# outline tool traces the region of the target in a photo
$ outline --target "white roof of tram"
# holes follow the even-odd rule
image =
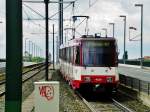
[[[73,46],[79,46],[81,43],[81,41],[88,40],[94,40],[92,41],[97,40],[104,40],[102,41],[109,40],[117,40],[115,38],[111,37],[106,37],[108,38],[104,37],[96,37],[96,38],[93,36],[87,36],[89,37],[84,36],[84,37],[72,39],[65,43],[60,46],[60,49]]]

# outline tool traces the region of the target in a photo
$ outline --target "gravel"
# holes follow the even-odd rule
[[[4,112],[5,103],[4,102],[4,98],[0,98],[0,112]]]
[[[129,108],[135,111],[136,112],[150,112],[150,107],[149,107],[145,105],[144,105],[142,101],[136,98],[136,96],[135,92],[124,87],[125,88],[120,88],[123,93],[122,92],[118,92],[118,94],[117,94],[115,99],[121,103],[125,105]]]
[[[60,83],[60,112],[91,112],[88,107],[84,104],[82,100],[80,99],[79,98],[70,87],[63,79],[60,74],[59,71],[55,71],[53,74],[52,79],[54,81],[59,81]]]

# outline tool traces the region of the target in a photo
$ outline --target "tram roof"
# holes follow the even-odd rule
[[[60,48],[63,48],[73,46],[78,46],[82,43],[80,42],[83,41],[90,40],[88,41],[92,40],[90,41],[101,40],[103,41],[108,40],[112,41],[111,40],[113,41],[116,40],[115,38],[111,37],[106,37],[108,38],[104,37],[95,37],[91,36],[85,37],[87,36],[82,36],[82,37],[69,40],[69,41],[61,45]]]

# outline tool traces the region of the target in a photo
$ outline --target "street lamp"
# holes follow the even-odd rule
[[[120,15],[120,17],[124,18],[124,48],[123,61],[125,65],[125,58],[126,46],[126,16],[124,15]]]
[[[29,52],[29,57],[31,52],[31,45],[32,44],[31,41],[29,40],[28,44],[29,44],[29,51],[28,52]],[[31,43],[31,44],[30,43]]]
[[[3,23],[1,20],[0,23]]]
[[[26,41],[30,38],[25,38],[25,53],[24,51],[25,55],[26,58],[27,48],[26,42],[27,43]]]
[[[115,36],[114,37],[115,30],[114,32],[115,28],[115,23],[110,23],[108,24],[113,26],[113,39]]]
[[[34,44],[31,40],[31,55],[33,58],[34,54],[33,56],[34,51],[34,47],[33,49]]]
[[[35,43],[33,43],[33,57],[35,57]]]
[[[141,9],[141,60],[140,63],[142,69],[143,67],[143,4],[135,4],[135,7],[140,7]]]
[[[105,31],[106,39],[107,37],[107,29],[105,28],[103,28],[101,29]]]
[[[129,29],[129,41],[133,40],[130,38],[131,32],[130,34],[130,30],[136,30],[138,29],[132,26],[130,26]]]

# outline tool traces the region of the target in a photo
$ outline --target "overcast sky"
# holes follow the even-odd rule
[[[140,8],[134,6],[135,3],[142,3],[144,6],[144,18],[143,41],[144,45],[143,48],[143,52],[144,56],[150,56],[150,36],[149,38],[150,32],[149,33],[150,25],[150,15],[148,12],[150,9],[150,0],[90,0],[90,6],[89,4],[89,0],[77,0],[75,4],[75,15],[85,15],[90,16],[89,23],[89,34],[92,34],[100,32],[102,33],[102,36],[105,36],[104,31],[100,30],[103,28],[107,28],[108,30],[108,36],[112,36],[112,27],[107,23],[114,22],[115,24],[115,37],[118,41],[118,45],[120,53],[119,58],[122,58],[123,50],[123,18],[120,18],[119,15],[126,15],[127,17],[127,37],[126,41],[127,43],[126,48],[128,52],[129,56],[129,58],[139,58],[140,56],[140,41],[129,41],[129,32],[128,28],[129,26],[133,26],[137,28],[137,31],[132,31],[131,33],[131,37],[135,37],[135,36],[140,34]],[[30,38],[27,40],[31,40],[34,43],[39,46],[43,49],[43,56],[44,54],[45,44],[44,35],[44,26],[44,22],[43,20],[39,21],[30,21],[24,20],[23,22],[24,38]],[[5,0],[0,0],[0,21],[4,21],[3,22],[0,26],[0,57],[5,57]],[[34,18],[41,18],[41,17],[31,11],[27,6],[31,7],[42,15],[44,16],[44,4],[34,4],[24,3],[23,8],[23,15],[24,19],[29,18],[27,17]],[[64,19],[70,19],[72,15],[72,7],[70,6],[64,10]],[[58,10],[57,4],[49,4],[49,14],[50,16],[57,12]],[[77,29],[77,30],[80,34],[84,34],[85,30],[85,21],[84,23],[80,25]],[[50,32],[52,32],[52,24],[55,24],[55,28],[56,34],[58,30],[58,26],[57,21],[50,21],[49,28],[50,26]],[[70,26],[70,21],[65,21],[64,24],[64,28]],[[52,50],[52,35],[50,35],[50,53]],[[82,21],[82,19],[81,19],[77,21],[76,25]],[[58,19],[58,15],[57,15],[52,18]],[[138,40],[140,39],[140,36],[135,39]],[[65,8],[68,5],[64,5]],[[41,33],[40,35],[35,33]],[[76,37],[79,37],[78,33]],[[69,34],[71,33],[70,31]],[[58,35],[57,33],[56,36]],[[72,35],[67,35],[70,36]]]

